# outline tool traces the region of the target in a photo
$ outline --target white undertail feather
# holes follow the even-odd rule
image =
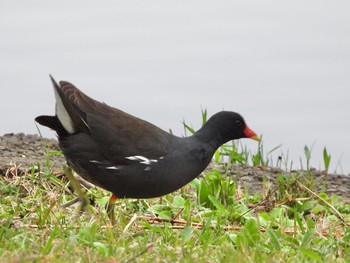
[[[66,131],[71,134],[73,134],[75,131],[74,127],[73,122],[70,116],[65,108],[61,98],[56,89],[55,87],[54,89],[56,101],[56,109],[55,109],[57,117]]]

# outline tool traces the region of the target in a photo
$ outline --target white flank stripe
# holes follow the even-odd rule
[[[143,164],[147,165],[151,165],[149,164],[154,163],[158,162],[157,160],[153,159],[147,159],[146,157],[142,156],[131,156],[127,157],[124,158],[134,161],[138,161]]]
[[[106,169],[113,170],[118,170],[122,168],[119,166],[108,166],[110,167],[106,167]]]

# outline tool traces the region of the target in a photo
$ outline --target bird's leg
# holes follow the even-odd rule
[[[68,178],[72,186],[73,190],[73,191],[77,193],[78,197],[72,201],[67,203],[67,204],[62,205],[61,207],[65,208],[79,201],[80,202],[80,206],[79,211],[87,211],[88,209],[89,201],[85,194],[84,193],[79,183],[75,177],[74,178],[73,172],[71,168],[67,166],[65,169],[65,174]]]
[[[107,209],[107,214],[109,218],[112,225],[115,225],[116,221],[114,210],[116,201],[117,201],[117,196],[114,194],[113,193],[109,200],[107,204],[106,211]]]

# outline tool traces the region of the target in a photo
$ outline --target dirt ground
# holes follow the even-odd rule
[[[0,176],[5,174],[8,169],[16,165],[21,172],[27,169],[31,169],[33,165],[38,166],[44,166],[46,161],[46,150],[49,149],[52,151],[59,150],[57,144],[57,140],[42,138],[38,134],[30,135],[26,135],[22,133],[15,134],[11,133],[0,136]],[[282,174],[286,176],[292,175],[296,173],[305,173],[302,171],[286,172],[277,168],[259,167],[255,167],[235,165],[230,168],[228,175],[234,178],[239,186],[243,189],[247,189],[250,195],[263,190],[263,178],[265,177],[273,186],[276,181],[277,176]],[[325,174],[321,171],[312,170],[312,174],[317,189],[325,189],[326,194],[335,194],[339,196],[346,202],[350,202],[350,175],[329,174]],[[53,170],[57,171],[61,171],[65,162],[63,155],[50,155],[50,165]],[[218,165],[211,164],[208,169]],[[218,169],[223,168],[219,166]]]

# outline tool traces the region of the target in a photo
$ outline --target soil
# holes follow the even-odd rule
[[[53,139],[41,138],[38,134],[30,135],[26,135],[22,133],[15,134],[11,133],[0,136],[0,176],[6,174],[9,169],[16,167],[19,174],[23,173],[35,167],[44,167],[46,162],[46,152],[48,148],[51,151],[58,151],[57,140]],[[266,179],[274,185],[278,176],[282,174],[287,177],[297,173],[303,175],[307,174],[303,171],[296,171],[286,172],[277,168],[261,167],[254,167],[238,165],[233,165],[227,174],[235,179],[239,187],[246,190],[251,194],[267,189],[263,182]],[[345,202],[350,203],[350,175],[329,174],[313,169],[311,173],[315,185],[315,189],[319,190],[323,189],[326,193],[330,195],[334,194],[340,197]],[[50,167],[57,172],[62,171],[65,160],[63,156],[54,154],[50,156]],[[208,169],[213,169],[214,166],[219,169],[223,169],[222,165],[218,166],[212,163]]]

